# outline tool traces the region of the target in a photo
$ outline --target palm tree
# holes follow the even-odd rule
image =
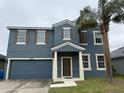
[[[99,0],[98,3],[98,9],[92,9],[88,6],[84,8],[84,9],[80,11],[80,15],[76,22],[76,26],[80,29],[78,30],[82,30],[98,26],[100,27],[100,29],[103,39],[103,47],[105,59],[106,65],[106,74],[107,78],[111,84],[112,82],[112,77],[111,60],[110,55],[109,44],[108,39],[109,25],[111,21],[118,24],[120,23],[124,23],[124,1],[122,0]]]

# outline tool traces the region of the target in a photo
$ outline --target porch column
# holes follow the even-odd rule
[[[81,80],[84,80],[84,74],[83,63],[82,56],[82,52],[80,50],[79,55],[79,76]]]
[[[8,80],[10,67],[10,59],[8,58],[7,68],[6,73],[5,80]]]
[[[53,66],[53,73],[52,71],[53,75],[53,80],[55,81],[57,78],[57,51],[54,52],[54,53]]]

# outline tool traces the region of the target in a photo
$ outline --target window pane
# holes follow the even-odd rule
[[[83,54],[83,61],[88,61],[88,56],[84,56]]]
[[[96,43],[102,43],[102,39],[100,38],[96,38]]]
[[[98,61],[104,61],[104,56],[98,56]]]
[[[83,63],[83,67],[86,68],[88,68],[88,62],[84,62],[86,63]]]
[[[96,32],[95,34],[96,38],[101,38],[102,36],[100,32]]]
[[[40,31],[38,32],[37,33],[37,43],[45,43],[45,31]]]
[[[105,68],[104,57],[103,55],[99,55],[98,57],[97,55],[98,64],[98,68]]]
[[[105,68],[104,62],[99,62],[98,66],[100,67],[98,68]]]
[[[18,42],[25,42],[25,38],[23,37],[18,37]]]
[[[23,31],[21,32],[20,30],[18,34],[20,36],[25,36],[25,32]]]
[[[63,31],[64,29],[63,33],[64,31],[64,38],[70,39],[70,28],[64,28]]]
[[[95,43],[102,43],[102,34],[99,32],[95,32]]]
[[[87,43],[87,32],[81,32],[80,35],[80,43]]]
[[[65,38],[69,38],[70,36],[70,34],[66,34],[65,32]]]
[[[18,43],[24,43],[26,38],[26,31],[18,31],[17,42]]]
[[[88,55],[84,55],[82,56],[83,62],[83,67],[85,68],[89,68],[89,64]]]

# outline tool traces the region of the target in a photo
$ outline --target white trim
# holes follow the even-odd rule
[[[7,68],[6,73],[5,80],[7,80],[9,76],[10,64],[10,59],[8,58]]]
[[[88,45],[88,43],[81,43],[78,45]]]
[[[46,45],[45,41],[44,43],[38,42],[37,42],[36,45]]]
[[[63,29],[69,29],[70,31],[71,27],[63,27]]]
[[[88,68],[82,68],[85,70],[92,70],[91,67],[91,63],[90,54],[82,54],[82,56],[85,55],[83,56],[88,56]],[[83,61],[84,61],[84,60],[83,59]]]
[[[25,45],[27,43],[23,42],[16,42],[17,45]]]
[[[63,40],[72,40],[69,38],[63,38]]]
[[[83,51],[86,49],[84,48],[83,48],[72,43],[68,42],[64,43],[55,47],[51,48],[52,51],[56,50],[63,47],[68,45],[72,47],[76,48]]]
[[[11,60],[53,60],[53,58],[8,58],[7,68],[6,73],[5,79],[7,80],[9,77],[10,68]]]
[[[83,62],[82,57],[82,53],[83,52],[79,51],[79,76],[81,80],[84,80],[84,73]]]
[[[94,45],[103,45],[103,39],[101,36],[102,42],[102,43],[96,43],[96,40],[95,33],[101,32],[99,31],[93,31],[93,35]]]
[[[86,30],[82,30],[81,32],[88,32]]]
[[[27,34],[27,30],[18,30],[18,32],[17,32],[17,40],[16,40],[16,43],[17,45],[23,45],[26,44],[26,34]],[[25,33],[25,35],[23,36],[24,37],[24,42],[18,42],[20,36],[19,36],[19,32],[24,32]],[[22,36],[21,37],[22,37]]]
[[[104,58],[104,62],[105,68],[99,68],[98,65],[98,58],[97,60],[98,56],[104,56],[104,54],[95,54],[96,58],[96,64],[97,70],[101,71],[99,70],[103,71],[101,70],[106,70],[105,57]]]
[[[54,54],[53,66],[52,75],[53,80],[54,82],[57,78],[57,51],[55,51]]]
[[[61,57],[61,78],[72,77],[73,77],[73,73],[72,62],[72,57]],[[70,58],[70,62],[71,70],[71,75],[69,76],[63,76],[63,59],[65,58]]]
[[[14,60],[53,60],[53,58],[9,58],[7,59]]]

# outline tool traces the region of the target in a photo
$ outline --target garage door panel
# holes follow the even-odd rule
[[[44,60],[40,61],[39,60],[35,61],[13,61],[11,62],[10,73],[9,77],[12,79],[51,79],[52,77],[52,63],[53,62]]]

